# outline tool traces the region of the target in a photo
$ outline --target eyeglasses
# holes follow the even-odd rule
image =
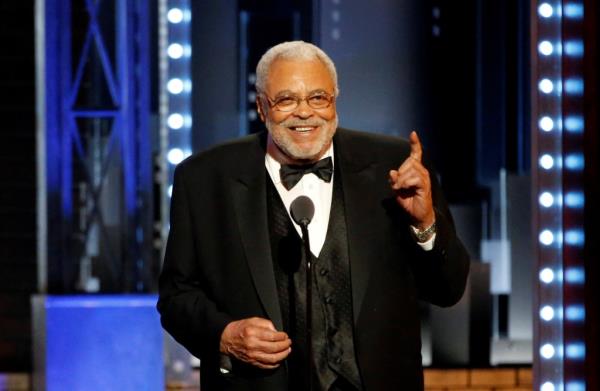
[[[272,99],[264,93],[261,93],[268,101],[270,108],[282,112],[290,112],[296,110],[302,101],[306,101],[309,107],[313,109],[324,109],[329,107],[332,103],[335,97],[324,92],[318,92],[302,98],[296,95],[288,95],[282,96]]]

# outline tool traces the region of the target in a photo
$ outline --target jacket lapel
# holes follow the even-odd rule
[[[249,160],[240,163],[238,176],[233,179],[231,184],[238,224],[246,256],[255,287],[266,313],[274,324],[275,328],[279,330],[283,329],[282,317],[278,299],[275,277],[273,269],[269,235],[268,230],[266,192],[266,175],[264,163],[264,137],[256,137],[256,142],[252,144],[252,148]]]
[[[376,185],[376,163],[371,155],[367,153],[358,146],[353,144],[350,139],[351,135],[344,133],[343,129],[338,129],[334,142],[335,153],[338,158],[344,195],[346,220],[348,240],[348,249],[352,287],[354,321],[357,321],[368,285],[370,273],[369,261],[378,257],[381,246],[377,243],[382,239],[377,230],[376,211],[377,201],[372,190]]]

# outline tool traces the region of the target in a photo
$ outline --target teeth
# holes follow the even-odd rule
[[[297,127],[293,129],[296,131],[308,131],[312,130],[312,127]]]

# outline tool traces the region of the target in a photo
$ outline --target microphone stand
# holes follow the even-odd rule
[[[312,266],[309,236],[308,231],[308,225],[311,221],[307,219],[302,219],[300,225],[302,233],[304,249],[304,256],[306,259],[306,329],[307,351],[307,369],[308,391],[312,391],[312,377],[313,373],[312,362],[312,352],[313,348],[312,339]]]

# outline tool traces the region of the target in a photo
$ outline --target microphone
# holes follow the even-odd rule
[[[302,227],[307,227],[310,223],[314,215],[315,209],[314,205],[310,198],[303,195],[296,198],[291,204],[290,209],[291,215],[293,219],[296,223]]]
[[[308,227],[314,215],[315,209],[314,205],[309,197],[303,195],[296,198],[290,205],[290,212],[293,219],[301,228],[304,251],[304,256],[306,264],[306,336],[307,343],[306,368],[306,376],[308,380],[308,390],[313,391],[312,381],[313,377],[312,358],[313,353],[312,338],[312,265]]]

